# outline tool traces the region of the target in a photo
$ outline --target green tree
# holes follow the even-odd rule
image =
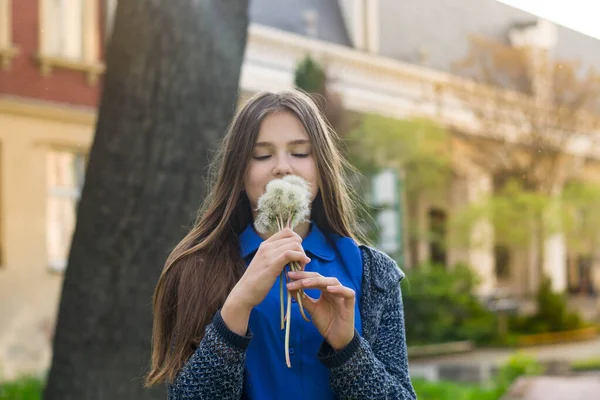
[[[473,36],[469,53],[455,65],[455,71],[484,85],[472,85],[457,93],[463,105],[475,118],[482,134],[470,136],[470,143],[476,149],[471,156],[474,162],[493,175],[493,192],[487,199],[464,210],[453,220],[454,239],[462,238],[467,242],[473,225],[485,218],[492,223],[495,244],[532,250],[537,261],[536,267],[539,280],[543,277],[545,239],[558,232],[570,234],[570,242],[581,236],[571,229],[572,218],[565,218],[565,212],[572,215],[573,204],[578,202],[572,197],[588,191],[571,192],[567,198],[561,193],[566,183],[581,176],[587,164],[595,162],[584,154],[569,153],[569,149],[582,140],[587,141],[590,149],[597,139],[593,132],[600,127],[600,74],[593,68],[584,68],[577,61],[553,60],[545,50],[526,47],[515,47],[479,36]],[[591,236],[597,237],[598,231]]]
[[[294,81],[296,87],[308,93],[323,112],[328,122],[338,135],[343,138],[346,134],[352,122],[352,113],[345,110],[341,96],[332,89],[329,84],[330,80],[325,70],[318,61],[309,55],[306,55],[296,66]]]
[[[346,138],[350,158],[356,167],[368,177],[383,168],[396,168],[403,178],[404,192],[399,194],[406,208],[403,214],[405,221],[404,225],[409,243],[421,238],[431,241],[437,241],[445,247],[445,238],[431,237],[430,233],[421,231],[412,216],[416,215],[418,203],[422,196],[436,197],[445,195],[452,175],[450,134],[446,129],[432,120],[421,118],[398,119],[375,114],[368,114],[363,116]],[[411,254],[408,260],[415,260],[415,254]]]
[[[578,181],[571,181],[566,185],[561,197],[563,223],[562,225],[569,248],[578,253],[588,255],[594,255],[600,247],[600,185]]]
[[[459,264],[448,269],[443,266],[427,263],[407,271],[407,278],[403,283],[407,340],[410,345],[447,342],[451,341],[472,340],[483,343],[488,342],[496,337],[496,316],[486,308],[474,294],[475,289],[479,282],[477,275],[465,265]]]

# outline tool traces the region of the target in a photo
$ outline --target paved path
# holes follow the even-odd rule
[[[600,338],[594,340],[558,345],[549,345],[515,349],[481,349],[465,353],[435,357],[416,359],[410,359],[409,366],[411,376],[418,377],[433,381],[442,379],[476,383],[489,381],[493,376],[494,370],[503,364],[517,351],[532,356],[541,362],[553,364],[560,370],[570,361],[600,357]]]
[[[514,349],[480,349],[465,353],[409,360],[411,365],[429,365],[434,364],[438,365],[449,364],[475,364],[479,363],[490,364],[501,364],[507,360],[511,355],[518,351],[532,356],[541,361],[571,361],[596,357],[600,357],[600,337],[596,339],[565,344],[547,345]]]
[[[533,377],[531,378],[521,378],[502,398],[506,400],[573,400],[577,399],[588,400],[600,399],[600,379],[589,377]]]

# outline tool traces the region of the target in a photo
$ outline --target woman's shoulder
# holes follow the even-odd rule
[[[377,287],[384,290],[388,289],[396,285],[405,277],[405,273],[401,270],[394,259],[384,252],[369,245],[360,245],[359,247],[361,251],[363,260],[363,272],[365,279],[370,281]]]

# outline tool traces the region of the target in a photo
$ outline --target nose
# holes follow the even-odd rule
[[[278,177],[293,174],[291,165],[290,161],[286,155],[280,155],[282,156],[278,156],[274,167],[273,174]]]

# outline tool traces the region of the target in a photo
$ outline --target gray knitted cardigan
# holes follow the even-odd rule
[[[389,256],[369,246],[360,246],[363,260],[363,275],[360,308],[362,324],[362,337],[355,331],[354,339],[342,350],[336,353],[324,340],[317,356],[330,371],[330,386],[339,399],[378,399],[410,400],[417,399],[409,377],[402,298],[399,283],[405,276]],[[228,330],[218,311],[205,331],[205,335],[195,352],[179,372],[174,382],[168,385],[168,399],[236,400],[244,399],[243,385],[246,350],[252,338],[252,332],[248,332],[245,337]]]

